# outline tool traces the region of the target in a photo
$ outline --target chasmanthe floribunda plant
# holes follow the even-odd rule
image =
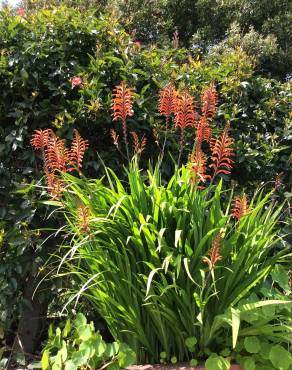
[[[272,247],[279,241],[277,223],[282,209],[271,202],[271,193],[265,195],[259,190],[249,204],[245,195],[237,195],[233,201],[233,191],[223,188],[223,180],[218,178],[229,174],[233,164],[233,140],[229,135],[229,123],[217,138],[212,138],[212,121],[215,115],[217,97],[213,83],[204,94],[201,115],[195,114],[193,100],[188,91],[177,92],[169,85],[161,92],[159,105],[160,113],[166,117],[167,128],[174,113],[174,126],[180,130],[180,143],[178,163],[182,160],[186,142],[185,129],[195,129],[195,140],[186,166],[177,166],[172,177],[168,180],[163,179],[160,168],[164,153],[164,143],[158,164],[145,172],[138,167],[138,156],[134,157],[126,169],[127,181],[121,181],[118,174],[106,167],[106,178],[96,180],[80,179],[63,170],[62,180],[63,185],[62,204],[67,220],[66,227],[62,228],[71,242],[65,245],[58,270],[76,277],[80,288],[68,303],[83,294],[92,302],[92,306],[105,320],[114,339],[127,343],[135,352],[140,362],[158,362],[163,352],[166,360],[174,357],[180,361],[193,358],[203,359],[212,352],[219,353],[222,349],[222,337],[232,337],[232,348],[236,348],[238,339],[248,323],[241,321],[246,315],[264,307],[288,305],[286,300],[253,301],[251,305],[242,301],[250,296],[256,286],[266,278],[277,263],[285,262],[289,255],[287,249],[276,253]],[[114,117],[121,120],[127,159],[129,157],[128,136],[126,118],[132,114],[132,95],[126,84],[122,83],[116,90],[113,103]],[[267,331],[275,343],[283,341],[291,328],[279,320],[288,320],[275,314],[274,319],[263,320],[246,335],[260,335]],[[114,133],[115,141],[118,146],[118,134]],[[207,151],[211,153],[208,165]]]
[[[287,259],[287,250],[274,255],[273,247],[277,240],[277,221],[281,208],[275,209],[268,195],[258,193],[251,202],[249,212],[236,219],[232,216],[239,213],[239,206],[231,212],[231,193],[222,189],[222,181],[212,187],[212,196],[209,187],[202,190],[193,186],[190,171],[184,167],[177,171],[167,184],[162,183],[158,168],[145,174],[133,164],[128,171],[128,183],[123,184],[112,171],[108,169],[108,181],[78,179],[68,174],[63,178],[68,187],[63,199],[67,217],[67,231],[72,237],[72,241],[61,262],[61,269],[78,276],[80,288],[76,295],[84,294],[105,320],[114,338],[129,344],[137,353],[140,361],[158,361],[160,352],[165,350],[168,359],[174,353],[180,361],[192,356],[185,345],[186,338],[196,337],[196,344],[192,350],[196,357],[202,357],[206,349],[221,350],[217,338],[233,335],[234,348],[240,331],[240,314],[255,310],[265,305],[286,304],[286,301],[260,301],[250,305],[240,305],[241,300],[249,296],[256,285],[265,279],[275,264]],[[265,323],[269,328],[271,337],[275,334],[285,334],[287,327],[272,323]],[[80,217],[80,207],[87,207],[86,217]],[[261,325],[257,329],[261,334]]]

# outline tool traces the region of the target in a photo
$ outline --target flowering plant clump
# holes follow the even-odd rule
[[[75,169],[79,172],[88,144],[75,129],[73,142],[70,149],[50,130],[37,130],[31,141],[33,147],[42,152],[49,193],[55,198],[63,199],[56,204],[64,207],[66,214],[66,236],[71,235],[71,245],[64,245],[66,255],[62,258],[57,271],[70,271],[81,287],[65,306],[83,293],[105,320],[114,339],[128,344],[135,352],[140,362],[177,361],[192,360],[192,364],[206,360],[207,369],[223,368],[227,370],[233,360],[246,364],[241,340],[245,336],[261,337],[271,353],[271,358],[257,356],[248,359],[249,363],[265,365],[275,364],[274,352],[282,352],[287,360],[286,337],[289,330],[288,317],[284,314],[288,300],[265,300],[260,296],[253,297],[256,285],[265,280],[278,263],[287,263],[289,251],[275,252],[273,248],[278,239],[276,226],[281,208],[275,210],[275,203],[269,203],[271,195],[256,194],[249,204],[246,196],[236,195],[223,188],[223,178],[230,174],[234,164],[235,143],[230,134],[230,122],[215,137],[215,118],[218,99],[214,82],[201,94],[201,111],[195,111],[195,100],[188,90],[177,91],[173,84],[168,84],[160,91],[158,109],[165,120],[165,138],[156,166],[145,172],[139,168],[138,159],[145,151],[146,138],[133,131],[128,132],[127,119],[134,116],[134,90],[123,80],[114,90],[111,107],[113,120],[121,122],[122,143],[119,132],[111,127],[110,133],[114,145],[129,163],[124,182],[109,168],[105,168],[106,178],[99,180],[78,179],[70,173]],[[163,180],[161,169],[169,127],[180,135],[176,167],[170,180]],[[187,139],[186,131],[193,132],[191,150],[188,154],[186,163],[182,165]],[[134,156],[130,161],[129,137],[133,142]],[[247,352],[251,353],[249,339],[243,341]],[[248,318],[257,314],[262,319],[254,322]],[[268,311],[263,320],[262,315],[266,306]],[[263,335],[268,331],[269,337]],[[269,309],[274,310],[271,316]]]

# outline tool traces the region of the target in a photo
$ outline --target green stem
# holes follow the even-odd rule
[[[183,128],[181,128],[180,143],[180,147],[178,161],[178,168],[180,167],[182,154],[183,153],[183,149],[185,142],[185,129]]]
[[[123,120],[122,124],[123,132],[124,140],[126,148],[127,158],[129,165],[130,163],[129,148],[127,136],[127,129],[125,120]]]

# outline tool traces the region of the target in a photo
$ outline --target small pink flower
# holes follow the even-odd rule
[[[141,50],[141,43],[139,41],[135,41],[134,43],[134,47],[139,50],[140,48]]]
[[[24,17],[26,14],[26,12],[24,8],[17,8],[16,10],[16,14],[21,17]]]
[[[77,86],[81,85],[82,83],[82,78],[78,76],[75,76],[71,78],[71,83],[72,89]]]

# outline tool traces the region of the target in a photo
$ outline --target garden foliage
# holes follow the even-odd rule
[[[260,193],[252,200],[249,211],[241,212],[240,220],[232,219],[230,194],[223,190],[221,181],[214,188],[214,194],[210,195],[210,188],[200,190],[190,184],[190,172],[184,168],[173,176],[167,184],[162,184],[159,169],[149,170],[146,177],[133,165],[128,172],[128,187],[124,186],[113,172],[109,170],[109,186],[101,180],[89,181],[66,175],[65,180],[69,187],[64,196],[67,211],[68,231],[72,236],[72,245],[64,249],[60,266],[63,271],[79,276],[81,287],[72,299],[84,293],[105,319],[114,338],[125,341],[139,354],[140,361],[158,361],[160,352],[165,350],[168,359],[175,354],[180,361],[191,357],[185,345],[186,338],[196,337],[196,344],[191,352],[199,358],[204,356],[204,351],[208,348],[215,352],[220,348],[220,338],[230,335],[228,324],[233,326],[235,348],[237,335],[252,334],[268,332],[272,341],[283,341],[291,330],[281,322],[280,316],[273,316],[250,329],[244,325],[240,326],[240,316],[244,322],[245,312],[256,310],[255,314],[260,315],[261,307],[267,305],[279,305],[285,301],[260,301],[245,306],[242,301],[252,293],[255,286],[265,279],[276,263],[287,260],[286,252],[273,253],[273,247],[277,241],[275,226],[281,210],[269,205],[270,195],[264,196]],[[80,206],[88,210],[85,218],[80,216]],[[86,229],[82,227],[86,219]]]
[[[79,368],[95,369],[105,367],[110,370],[117,370],[132,365],[135,361],[135,353],[126,345],[118,342],[110,343],[106,343],[102,338],[100,334],[95,330],[93,322],[88,323],[86,317],[80,313],[71,321],[67,320],[63,328],[57,327],[55,330],[51,325],[48,333],[48,340],[44,348],[41,361],[43,370],[51,369],[56,370],[64,369],[67,370],[76,370]]]
[[[213,82],[202,96],[201,117],[196,121],[193,100],[187,89],[177,91],[172,84],[160,91],[159,110],[168,124],[174,114],[174,124],[180,135],[178,161],[179,165],[186,142],[186,129],[193,130],[193,147],[186,166],[175,167],[175,174],[166,182],[162,175],[163,149],[157,165],[146,173],[138,167],[139,153],[134,157],[126,170],[127,180],[123,182],[110,168],[105,168],[106,178],[97,180],[79,179],[64,171],[61,158],[58,169],[63,173],[61,180],[65,185],[57,203],[65,214],[67,222],[61,229],[69,243],[63,245],[57,273],[77,279],[78,288],[75,294],[70,293],[66,306],[83,294],[106,322],[113,337],[128,344],[136,353],[140,362],[201,360],[210,355],[206,362],[207,368],[223,363],[228,367],[232,358],[244,363],[248,360],[251,366],[275,364],[276,353],[283,353],[283,367],[289,369],[291,357],[283,345],[288,345],[291,331],[291,302],[283,295],[277,300],[264,300],[264,295],[255,296],[255,290],[280,263],[288,263],[291,254],[287,248],[278,252],[275,247],[280,240],[277,225],[283,208],[272,201],[272,192],[265,196],[262,190],[257,192],[249,204],[246,195],[237,195],[233,200],[233,192],[222,188],[222,178],[230,173],[233,166],[234,142],[229,133],[229,122],[217,137],[212,133],[218,98]],[[123,82],[114,89],[112,106],[113,118],[121,121],[124,146],[129,160],[127,119],[133,115],[133,91]],[[244,356],[244,349],[253,354],[260,352],[259,336],[263,336],[267,358],[263,356]],[[38,130],[31,143],[42,142],[47,132]],[[43,156],[46,163],[49,147],[48,143]],[[210,159],[205,153],[210,146]],[[224,355],[225,345],[230,356]],[[221,340],[232,337],[232,342]],[[121,143],[116,135],[117,146]]]
[[[231,133],[236,142],[236,151],[233,160],[239,163],[231,177],[241,185],[253,187],[260,181],[272,182],[278,173],[284,172],[284,184],[292,180],[289,171],[289,145],[291,141],[291,121],[288,104],[291,98],[290,83],[284,83],[254,75],[254,61],[240,47],[236,49],[230,48],[223,56],[215,53],[201,59],[196,52],[169,47],[145,47],[132,36],[128,35],[113,16],[97,15],[94,11],[67,7],[40,9],[33,12],[15,12],[7,8],[0,10],[0,87],[1,91],[0,108],[0,245],[0,284],[1,290],[0,315],[1,324],[7,329],[16,326],[22,307],[27,307],[30,302],[25,301],[23,293],[28,282],[42,277],[43,266],[49,255],[56,251],[57,240],[47,242],[49,229],[59,227],[60,219],[47,220],[48,206],[39,203],[35,185],[39,181],[43,166],[38,155],[31,150],[29,142],[35,129],[55,130],[60,140],[73,141],[76,132],[89,141],[89,147],[85,154],[82,171],[93,178],[103,172],[103,167],[97,159],[97,152],[113,170],[120,169],[121,157],[112,144],[111,128],[121,135],[119,121],[113,125],[110,112],[112,88],[125,79],[134,90],[134,101],[135,115],[127,120],[130,147],[139,130],[141,149],[143,140],[147,138],[147,147],[143,144],[143,155],[140,160],[141,164],[146,163],[152,155],[157,158],[160,151],[156,142],[162,147],[164,139],[165,118],[157,112],[158,90],[171,81],[183,90],[188,85],[190,94],[198,102],[211,81],[215,81],[219,96],[217,121],[213,128],[217,137],[228,119],[231,124]],[[173,174],[173,165],[168,153],[176,149],[181,137],[178,130],[166,144],[162,171],[168,180]],[[45,292],[39,293],[38,297],[46,306],[56,295],[57,286],[49,282]],[[185,144],[184,161],[193,147],[187,132]],[[196,113],[201,112],[197,102]],[[153,137],[153,129],[158,134]],[[119,177],[126,177],[120,172]]]

